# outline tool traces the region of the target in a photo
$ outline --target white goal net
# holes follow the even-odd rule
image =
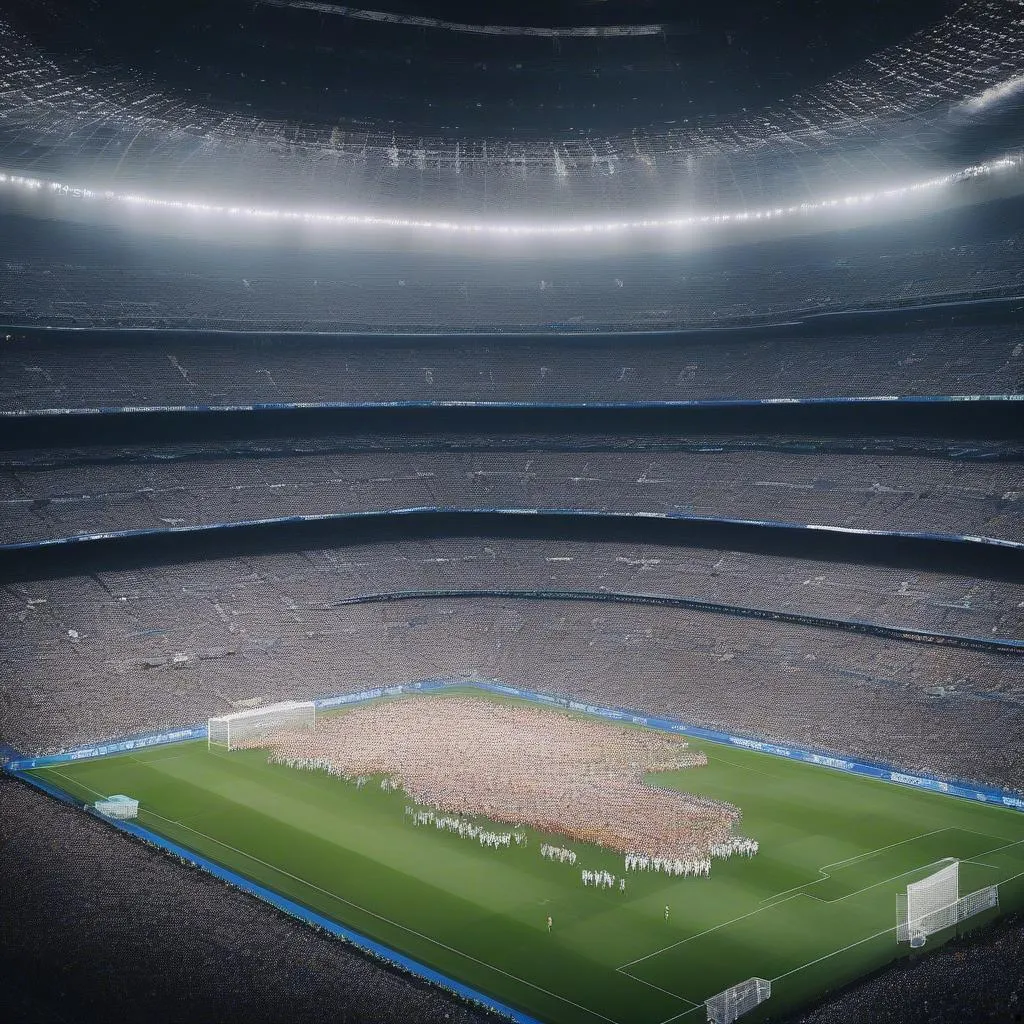
[[[997,908],[999,904],[997,885],[991,885],[959,898],[957,905],[957,920],[961,921],[987,910]]]
[[[998,885],[991,885],[963,896],[959,895],[959,862],[954,862],[948,866],[920,881],[909,885],[905,894],[900,894],[898,906],[897,941],[908,942],[914,948],[922,946],[929,935],[953,926],[983,911],[998,907]]]
[[[750,978],[719,993],[706,1000],[707,1020],[711,1024],[730,1024],[769,998],[771,994],[771,981],[759,978]]]
[[[93,805],[96,811],[110,818],[124,820],[135,819],[138,815],[139,801],[123,794],[117,794],[95,801]]]
[[[316,719],[316,707],[313,701],[286,701],[208,719],[208,747],[219,746],[230,750],[258,746],[272,734],[283,729],[314,728]]]
[[[907,942],[916,947],[922,945],[927,936],[955,924],[957,903],[959,896],[959,862],[955,861],[924,879],[907,886],[905,899],[900,901],[897,929],[897,940]]]

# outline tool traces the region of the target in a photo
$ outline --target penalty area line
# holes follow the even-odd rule
[[[797,894],[787,897],[771,907],[759,907],[745,914],[711,927],[693,935],[680,940],[622,965],[615,970],[621,971],[645,960],[661,954],[684,944],[712,933],[720,929],[760,913],[765,910],[779,906],[788,901],[796,898]]]
[[[659,1024],[671,1024],[676,1021],[680,1020],[700,1010],[705,1009],[704,1004],[698,1003],[692,1007],[674,1016],[659,1022]]]
[[[832,879],[833,875],[826,869],[846,867],[868,859],[882,852],[925,838],[947,832],[965,832],[988,839],[997,839],[1001,837],[955,826],[947,826],[869,851],[848,859],[824,865],[817,870],[822,877],[778,893],[761,901],[762,904],[776,905],[771,902],[778,897],[794,893],[806,895],[819,902],[832,903],[859,894],[886,882],[895,880],[913,871],[933,866],[947,861],[958,860],[963,863],[981,863],[970,858],[945,857],[925,865],[921,865],[833,900],[823,900],[811,893],[802,891],[820,883]],[[1024,840],[1019,840],[979,853],[980,858],[1022,844]],[[996,868],[992,864],[983,866]]]
[[[773,984],[778,981],[788,977],[801,971],[863,944],[891,933],[895,933],[897,929],[893,926],[869,936],[803,964],[796,968],[770,979]]]
[[[896,931],[894,926],[850,944],[794,969],[771,979],[774,983],[807,968],[860,945]],[[1024,876],[1024,871],[999,881],[998,886]],[[1018,845],[1017,843],[1013,843],[1008,846]]]
[[[800,892],[796,894],[804,896],[819,903],[827,905],[837,903],[869,891],[874,888],[892,882],[919,871],[929,870],[939,865],[953,863],[958,858],[946,857],[927,864],[915,866],[907,870],[831,900],[823,899],[810,893]],[[771,904],[763,909],[770,909],[776,904]]]
[[[852,865],[858,862],[873,857],[882,852],[925,838],[951,830],[951,826],[942,828],[911,837],[904,840],[871,850],[847,859],[822,865],[816,870],[821,877],[790,889],[781,891],[760,901],[763,904],[767,904],[781,896],[799,892],[809,887],[831,879],[832,877],[828,870]]]
[[[807,962],[791,970],[770,979],[773,984],[808,968],[816,965],[866,943],[882,937],[889,934],[893,934],[897,931],[897,927],[889,927],[831,952],[813,960]],[[759,913],[763,910],[771,909],[771,907],[762,907],[749,914],[739,917],[691,937],[689,938],[696,938],[750,916],[754,914]],[[691,940],[689,939],[684,939],[679,942],[641,958],[630,963],[637,963],[644,959],[666,951]],[[699,1008],[700,1004],[696,1004],[693,1008],[665,1021],[660,1024],[669,1024],[674,1021],[686,1016],[690,1013]],[[1024,870],[1013,875],[1002,879],[996,884],[1001,886],[1024,876]],[[997,848],[1000,850],[1023,844],[1024,840],[1011,843],[1007,843],[1005,846]],[[772,907],[780,905],[790,899],[796,898],[797,895],[808,895],[806,894],[798,893],[793,896],[789,896],[782,900],[777,904],[773,904]],[[926,865],[923,867],[929,867],[944,861],[956,860],[956,858],[943,858],[942,860],[933,862],[933,865]],[[916,868],[893,877],[898,878],[919,869]],[[634,977],[627,972],[622,968],[615,969],[629,977]],[[870,886],[866,888],[873,888],[878,885],[884,883],[875,883],[875,886]],[[817,901],[822,903],[835,902],[835,901]],[[883,881],[891,881],[895,879],[887,879]],[[642,979],[635,978],[635,980],[642,981]],[[983,833],[975,833],[981,835],[986,835]],[[856,893],[848,894],[849,895],[856,895]],[[937,831],[947,831],[945,829]],[[844,899],[847,897],[842,897],[839,899]],[[650,983],[643,982],[645,985]],[[982,854],[983,857],[988,854]],[[858,890],[861,892],[867,890]],[[632,966],[628,964],[624,966]]]
[[[663,988],[631,974],[623,968],[617,967],[615,971],[632,980],[670,996],[690,1006],[691,1010],[699,1008],[700,1004],[669,990]]]

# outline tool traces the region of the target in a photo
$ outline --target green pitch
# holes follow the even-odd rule
[[[1024,906],[1024,815],[696,739],[690,747],[707,752],[709,766],[657,776],[658,784],[729,801],[743,809],[742,833],[761,842],[757,857],[714,862],[710,879],[670,879],[655,873],[628,873],[627,892],[582,887],[580,869],[600,867],[622,877],[622,857],[531,831],[529,846],[492,850],[452,834],[407,823],[404,794],[383,792],[375,781],[361,789],[325,774],[268,765],[263,751],[209,752],[204,741],[37,770],[36,774],[85,802],[117,792],[140,799],[140,824],[424,963],[545,1021],[561,1024],[659,1024],[704,1021],[703,999],[751,975],[773,980],[773,997],[748,1020],[780,1015],[908,952],[895,943],[896,892],[955,857],[961,860],[961,894],[999,881],[1002,910]],[[572,846],[579,855],[576,867],[540,858],[543,841]],[[992,919],[993,910],[972,920],[973,925]],[[930,937],[927,950],[950,936]]]

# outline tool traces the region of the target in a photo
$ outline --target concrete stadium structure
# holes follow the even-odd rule
[[[27,753],[204,719],[256,703],[432,677],[499,680],[1024,791],[1021,410],[1024,406],[1021,2],[945,4],[929,21],[890,3],[827,16],[813,3],[778,36],[764,30],[779,15],[713,4],[685,24],[672,4],[569,4],[560,20],[536,6],[499,4],[470,25],[444,0],[420,18],[396,0],[377,13],[330,4],[230,1],[192,22],[160,3],[163,46],[152,46],[151,11],[101,1],[15,0],[0,16],[0,366],[0,743]],[[482,1022],[483,1013],[383,968],[6,780],[0,780],[0,877],[20,880],[0,923],[0,985],[17,1021],[128,1020],[321,1021],[326,1006],[349,1021]],[[1014,920],[868,981],[802,1016],[804,1024],[983,1021],[1024,1000],[1015,967],[1024,925]],[[474,230],[669,216],[721,218],[709,227],[477,240]],[[359,528],[348,518],[217,532],[218,523],[428,509]],[[602,523],[551,516],[530,528],[493,510],[557,509],[620,514]],[[749,520],[742,530],[700,530],[633,514]],[[342,211],[337,223],[278,222],[276,209]],[[46,541],[125,532],[144,533],[42,548]],[[827,528],[778,535],[774,522]]]

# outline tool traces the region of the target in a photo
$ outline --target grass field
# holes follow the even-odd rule
[[[745,1021],[778,1016],[907,952],[895,943],[896,892],[954,858],[961,859],[961,893],[1000,881],[1003,910],[1024,906],[1024,814],[699,740],[690,745],[708,754],[708,767],[657,776],[658,784],[726,800],[743,808],[742,833],[761,842],[758,856],[714,863],[711,879],[671,879],[655,873],[629,873],[626,893],[582,887],[579,872],[585,866],[623,875],[621,856],[531,831],[529,846],[495,850],[432,828],[415,828],[404,819],[405,794],[384,792],[375,784],[359,789],[330,775],[268,765],[263,750],[224,752],[193,742],[37,770],[33,773],[84,801],[119,792],[140,799],[139,824],[542,1020],[567,1024],[657,1024],[704,1021],[703,999],[751,975],[773,980],[773,998]],[[576,867],[543,860],[537,848],[544,840],[573,846],[579,857]],[[950,936],[932,936],[929,949]]]

